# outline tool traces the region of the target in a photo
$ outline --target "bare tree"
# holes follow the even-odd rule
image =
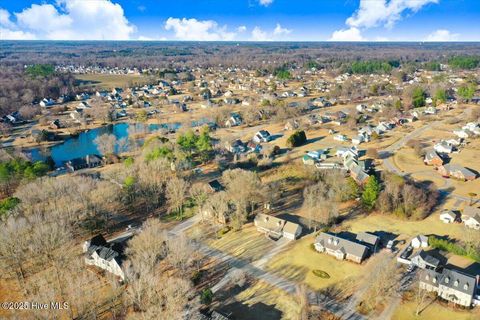
[[[100,153],[105,156],[114,154],[115,150],[115,146],[117,141],[116,137],[112,134],[103,134],[95,138],[94,142],[96,145]]]
[[[187,182],[181,178],[175,177],[167,181],[166,188],[166,193],[167,201],[169,208],[169,212],[177,212],[180,218],[183,214],[183,206],[187,196],[188,188],[189,187]]]

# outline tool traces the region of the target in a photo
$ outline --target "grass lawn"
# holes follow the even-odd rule
[[[268,284],[262,281],[258,281],[246,289],[238,293],[234,298],[236,302],[227,305],[221,308],[224,311],[231,312],[235,315],[235,319],[242,320],[267,320],[290,319],[296,319],[298,316],[299,308],[293,297],[289,295],[282,290]]]
[[[246,224],[241,231],[230,231],[218,239],[210,239],[206,241],[206,244],[216,249],[229,254],[238,258],[244,259],[246,261],[254,261],[261,258],[272,249],[275,245],[274,241],[265,237],[263,234],[257,231],[253,224]]]
[[[353,278],[358,279],[362,274],[366,268],[365,264],[361,265],[346,261],[338,261],[333,257],[326,254],[316,252],[312,250],[311,245],[314,239],[313,236],[307,236],[291,244],[293,246],[274,257],[267,266],[267,270],[276,272],[286,278],[299,282],[303,282],[313,289],[318,290]],[[329,274],[330,278],[326,279],[314,275],[313,270],[321,270]]]
[[[472,320],[480,318],[480,313],[478,309],[473,311],[469,311],[455,310],[450,307],[444,307],[438,303],[434,303],[429,306],[418,316],[415,315],[416,309],[416,302],[406,302],[408,303],[401,304],[396,310],[394,314],[391,319],[394,320],[410,320],[414,319],[421,320],[454,320]]]
[[[89,84],[97,86],[103,89],[111,89],[115,87],[123,87],[127,86],[132,83],[143,82],[147,80],[148,78],[142,75],[119,75],[111,74],[113,75],[107,74],[83,74],[75,77],[80,81],[85,82],[85,85]]]
[[[342,229],[349,230],[353,232],[368,231],[372,232],[379,231],[391,232],[395,234],[407,236],[409,238],[419,234],[430,235],[428,234],[445,235],[449,235],[450,237],[459,238],[462,234],[464,230],[463,226],[459,224],[446,224],[440,221],[438,212],[434,212],[430,216],[423,220],[419,221],[413,221],[401,220],[389,215],[377,214],[371,214],[367,216],[355,218],[347,221],[342,225]]]

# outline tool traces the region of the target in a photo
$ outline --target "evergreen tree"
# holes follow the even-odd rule
[[[375,204],[380,192],[380,185],[375,176],[371,175],[373,176],[370,176],[364,190],[362,194],[362,201],[364,205],[368,210],[372,210],[374,208]]]

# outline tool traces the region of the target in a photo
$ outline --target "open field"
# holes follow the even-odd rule
[[[82,74],[75,77],[84,85],[91,85],[96,86],[102,89],[111,89],[115,87],[126,87],[132,84],[142,83],[148,80],[148,78],[142,75],[136,75],[130,74],[126,75],[108,74]]]
[[[451,237],[456,238],[460,237],[464,231],[464,226],[460,224],[446,224],[440,221],[438,216],[439,212],[433,212],[430,216],[423,220],[419,221],[415,221],[401,220],[391,216],[380,214],[371,214],[367,216],[357,217],[342,224],[342,229],[353,232],[368,231],[373,232],[377,231],[390,232],[397,235],[403,235],[403,238],[410,238],[419,234],[429,235],[434,234],[441,236],[448,235]]]
[[[314,240],[314,236],[307,236],[292,243],[286,251],[277,255],[269,264],[267,270],[276,272],[284,277],[300,283],[304,283],[314,290],[318,290],[347,281],[353,280],[358,281],[365,270],[365,264],[361,265],[346,261],[338,261],[333,257],[326,254],[316,252],[310,247]],[[327,272],[330,276],[329,280],[318,277],[313,274],[312,270],[321,270]]]
[[[271,250],[275,245],[274,241],[266,237],[261,233],[257,231],[253,224],[249,224],[244,226],[241,231],[230,231],[218,239],[212,239],[205,242],[211,247],[231,255],[249,262],[258,260]]]

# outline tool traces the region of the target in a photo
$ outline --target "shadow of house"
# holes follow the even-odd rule
[[[235,320],[274,320],[281,319],[283,313],[280,310],[276,309],[274,305],[268,305],[262,302],[260,302],[250,305],[237,301],[219,308],[222,313],[231,314],[230,319]]]

